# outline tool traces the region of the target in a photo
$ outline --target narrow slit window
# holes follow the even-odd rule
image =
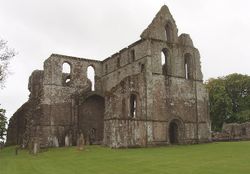
[[[133,63],[135,60],[135,50],[133,48],[130,52],[130,56]]]
[[[184,67],[185,65],[185,79],[189,79],[188,66],[188,65],[186,61]]]
[[[162,70],[162,74],[167,75],[167,70],[168,72],[167,68],[168,70],[168,51],[165,47],[163,50],[162,48],[161,56],[161,60]]]
[[[108,66],[109,65],[105,64],[105,72],[107,75],[108,71]]]
[[[94,91],[95,91],[95,71],[93,67],[94,66],[88,66],[87,71],[87,78],[90,80],[91,84],[91,90]]]
[[[135,94],[131,94],[130,99],[130,114],[132,118],[135,118],[136,117],[137,103],[137,98]]]
[[[120,68],[120,57],[118,57],[117,60],[117,67]]]
[[[192,66],[191,61],[192,63],[192,58],[191,54],[187,53],[184,55],[184,67],[185,79],[188,79],[186,80],[192,79]]]

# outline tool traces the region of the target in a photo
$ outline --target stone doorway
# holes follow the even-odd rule
[[[98,95],[93,95],[91,96],[90,96],[86,99],[84,101],[79,107],[79,129],[83,132],[86,145],[87,144],[91,144],[89,145],[96,144],[101,144],[103,139],[104,129],[104,98]]]
[[[170,144],[179,144],[180,142],[180,130],[178,122],[178,120],[174,120],[170,122],[169,127],[169,140]]]

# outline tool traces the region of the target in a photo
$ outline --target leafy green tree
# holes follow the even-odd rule
[[[7,130],[6,128],[7,124],[7,117],[5,115],[5,111],[4,109],[0,109],[0,143],[4,141],[5,139],[6,134]]]
[[[235,73],[224,77],[220,77],[216,79],[209,79],[206,83],[206,87],[209,93],[210,109],[210,114],[212,122],[212,130],[218,131],[221,130],[222,126],[224,122],[228,123],[237,122],[241,123],[250,120],[250,76],[238,74]]]

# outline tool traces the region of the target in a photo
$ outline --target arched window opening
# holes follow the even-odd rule
[[[192,59],[191,54],[187,53],[184,55],[184,67],[185,79],[188,79],[186,80],[191,79],[192,79],[192,67],[191,63]]]
[[[95,71],[93,67],[94,66],[88,66],[87,71],[87,77],[91,82],[91,90],[94,91],[95,89]]]
[[[165,37],[166,41],[171,42],[173,41],[173,29],[172,24],[173,23],[169,22],[165,25]]]
[[[162,48],[161,56],[161,60],[162,70],[162,74],[167,75],[168,63],[168,51],[165,47],[163,50]]]
[[[71,65],[69,63],[65,62],[64,62],[62,66],[62,83],[65,85],[69,85],[71,81]]]
[[[133,119],[134,118],[136,117],[137,103],[137,98],[135,94],[131,94],[130,99],[130,115]]]
[[[130,52],[130,56],[133,63],[135,60],[135,50],[133,48]]]
[[[62,72],[65,73],[70,74],[71,72],[71,67],[69,63],[65,62],[63,64]]]

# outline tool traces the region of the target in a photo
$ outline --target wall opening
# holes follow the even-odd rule
[[[173,27],[171,22],[168,22],[165,26],[165,38],[167,42],[173,42]]]
[[[117,67],[120,68],[120,57],[118,57],[117,60]]]
[[[90,80],[91,84],[91,91],[95,91],[95,71],[93,67],[94,66],[88,66],[87,71],[87,78]]]
[[[65,82],[67,85],[71,80],[70,76],[67,76]]]
[[[163,47],[161,54],[161,60],[162,70],[162,74],[167,75],[168,67],[168,57],[169,53],[168,55],[168,49],[164,48]]]
[[[192,63],[192,58],[191,54],[187,53],[184,55],[184,67],[185,79],[188,79],[186,80],[191,79],[192,79],[192,66],[191,61]]]
[[[133,63],[135,60],[135,50],[133,48],[130,52],[130,56]]]
[[[65,62],[63,64],[62,72],[65,73],[70,74],[71,72],[71,65],[69,63]]]
[[[79,130],[83,130],[82,131],[84,135],[85,143],[89,143],[90,145],[101,144],[102,144],[103,137],[104,133],[104,117],[105,105],[105,101],[103,97],[98,95],[94,95],[90,96],[81,103],[80,102],[79,109],[78,117],[79,121],[78,122]]]
[[[71,73],[72,69],[71,71],[71,66],[68,62],[64,62],[62,66],[62,83],[65,85],[69,85],[71,81]]]
[[[144,72],[145,70],[145,65],[143,64],[141,64],[141,72]]]
[[[178,126],[176,122],[172,121],[169,126],[169,138],[170,144],[178,144],[179,142],[179,133]]]
[[[105,72],[107,75],[108,71],[108,64],[105,64]]]
[[[125,118],[126,114],[126,103],[124,97],[122,100],[122,113],[121,113],[123,118]]]
[[[131,94],[130,97],[130,115],[133,119],[134,118],[136,117],[137,105],[137,96],[135,94]]]

